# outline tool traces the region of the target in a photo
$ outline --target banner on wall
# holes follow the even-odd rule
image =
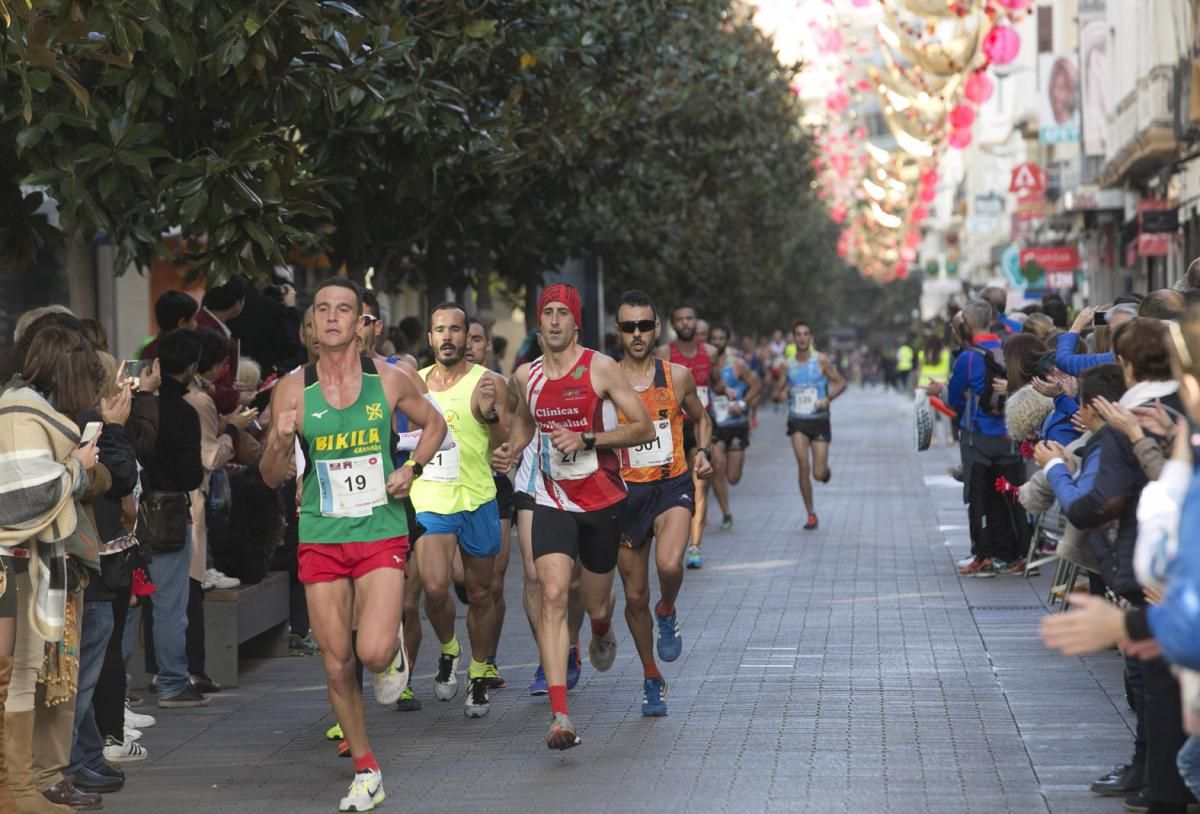
[[[1080,87],[1077,55],[1041,54],[1039,58],[1040,132],[1040,142],[1048,144],[1078,142],[1080,138]]]
[[[1082,119],[1082,147],[1085,156],[1102,156],[1106,155],[1107,121],[1109,106],[1107,83],[1108,60],[1107,49],[1107,24],[1103,18],[1085,21],[1080,30]]]

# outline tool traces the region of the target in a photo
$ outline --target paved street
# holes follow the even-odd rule
[[[781,415],[766,411],[753,438],[745,480],[734,492],[736,525],[728,534],[709,527],[703,571],[688,572],[679,604],[684,641],[683,656],[662,668],[671,686],[667,719],[641,718],[641,669],[619,612],[616,625],[621,648],[613,670],[599,675],[587,665],[570,707],[584,744],[563,754],[543,746],[549,704],[524,693],[537,657],[520,605],[520,559],[509,569],[507,620],[499,660],[511,687],[493,693],[491,715],[475,722],[463,717],[463,694],[448,704],[434,700],[431,681],[436,645],[427,626],[415,688],[426,707],[416,714],[370,707],[369,725],[389,796],[382,811],[929,812],[1118,812],[1121,802],[1094,797],[1085,788],[1090,780],[1130,756],[1132,737],[1116,654],[1071,660],[1045,652],[1034,633],[1050,577],[960,581],[953,565],[969,548],[960,487],[945,475],[956,454],[942,448],[918,455],[912,451],[910,403],[897,395],[853,390],[835,405],[832,484],[816,487],[821,531],[807,534]],[[125,812],[201,811],[213,814],[334,811],[353,770],[322,737],[332,721],[317,657],[243,663],[242,687],[216,695],[208,708],[190,711],[155,711],[160,723],[142,739],[154,760],[127,765],[127,789],[106,799],[107,810]],[[467,641],[461,611],[458,637]]]

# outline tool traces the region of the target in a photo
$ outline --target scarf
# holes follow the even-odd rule
[[[1169,380],[1167,381],[1155,381],[1137,382],[1126,391],[1119,401],[1119,405],[1130,408],[1151,403],[1156,399],[1177,393],[1179,385],[1178,381]]]

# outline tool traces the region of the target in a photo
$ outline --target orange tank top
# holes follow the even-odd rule
[[[683,446],[683,438],[685,417],[674,389],[669,363],[656,358],[653,384],[639,394],[652,419],[656,437],[648,443],[622,450],[621,459],[622,465],[621,476],[628,483],[649,483],[676,477],[687,472],[688,466]],[[629,423],[626,417],[618,412],[618,419],[621,424]]]

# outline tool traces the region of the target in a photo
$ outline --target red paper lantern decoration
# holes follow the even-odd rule
[[[966,81],[964,89],[964,96],[970,101],[978,105],[984,103],[992,96],[994,89],[994,84],[984,71],[980,70],[973,73]]]
[[[948,141],[951,146],[957,149],[963,149],[970,145],[972,139],[972,135],[969,129],[963,128],[961,129],[953,129],[950,134]]]
[[[923,186],[920,190],[920,199],[925,203],[932,203],[936,196],[936,188],[933,186]]]
[[[1032,4],[1033,0],[996,0],[997,4],[1010,11],[1017,11],[1025,9]]]
[[[959,129],[970,128],[975,119],[975,111],[971,106],[964,104],[958,104],[949,112],[948,119],[953,128]]]
[[[1019,34],[1010,27],[1000,25],[992,28],[984,38],[983,49],[985,54],[991,62],[1001,66],[1012,62],[1019,52],[1021,43]]]

